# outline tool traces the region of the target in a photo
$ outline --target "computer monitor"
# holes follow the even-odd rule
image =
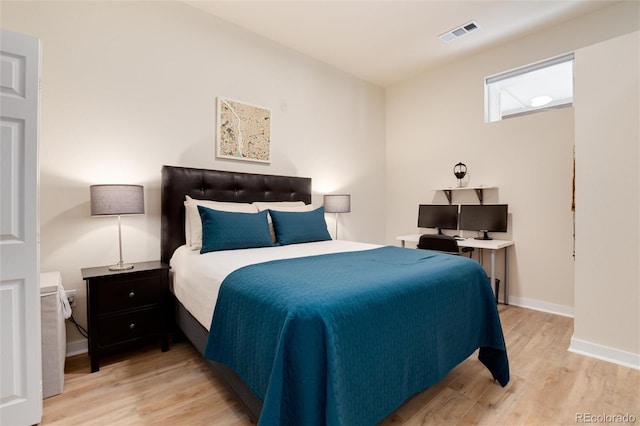
[[[476,239],[487,240],[493,239],[486,234],[489,232],[507,232],[508,204],[499,204],[497,205],[460,205],[460,230],[467,230],[484,232],[482,236],[476,237]]]
[[[458,209],[457,205],[445,205],[421,204],[419,206],[418,221],[418,228],[436,228],[439,235],[442,234],[442,229],[449,229],[456,230],[458,222]]]

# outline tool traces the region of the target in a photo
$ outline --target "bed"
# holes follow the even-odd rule
[[[478,349],[478,359],[489,369],[486,373],[504,387],[509,379],[508,359],[495,302],[486,273],[471,259],[426,251],[331,240],[323,240],[278,246],[218,251],[201,255],[185,247],[188,234],[185,229],[185,198],[237,203],[268,202],[311,202],[311,179],[306,178],[230,172],[168,166],[162,168],[161,259],[171,263],[177,325],[244,405],[253,421],[263,424],[329,424],[366,425],[378,423],[412,395],[434,384]],[[190,281],[204,289],[204,294],[182,286]],[[213,291],[209,282],[217,277],[221,284]]]

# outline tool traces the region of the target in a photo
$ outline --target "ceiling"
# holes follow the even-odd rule
[[[386,87],[462,56],[508,41],[616,3],[612,0],[503,0],[499,1],[483,0],[430,0],[398,1],[360,0],[343,1],[329,0],[247,1],[243,0],[227,1],[184,0],[192,6],[377,85]],[[477,21],[478,29],[450,42],[444,42],[438,36],[470,22]]]

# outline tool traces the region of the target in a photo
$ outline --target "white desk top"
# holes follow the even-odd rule
[[[495,239],[489,240],[479,240],[472,238],[465,238],[456,241],[460,247],[470,247],[484,249],[496,250],[510,246],[514,245],[514,241],[508,240],[499,240]],[[413,234],[409,235],[404,235],[396,237],[396,240],[410,242],[418,243],[420,238],[421,234]]]

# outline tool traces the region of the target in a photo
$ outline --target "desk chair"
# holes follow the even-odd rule
[[[448,235],[438,234],[424,234],[426,235],[421,235],[417,247],[420,249],[424,249],[459,255],[460,254],[468,254],[471,259],[474,248],[470,247],[463,247],[460,249],[454,237]]]
[[[431,250],[458,255],[465,253],[467,253],[471,259],[474,248],[470,247],[464,247],[460,250],[455,238],[447,235],[437,234],[425,234],[420,237],[417,247],[420,249],[424,249]],[[498,303],[498,297],[500,285],[500,280],[496,278],[495,281],[495,287],[496,303]]]

